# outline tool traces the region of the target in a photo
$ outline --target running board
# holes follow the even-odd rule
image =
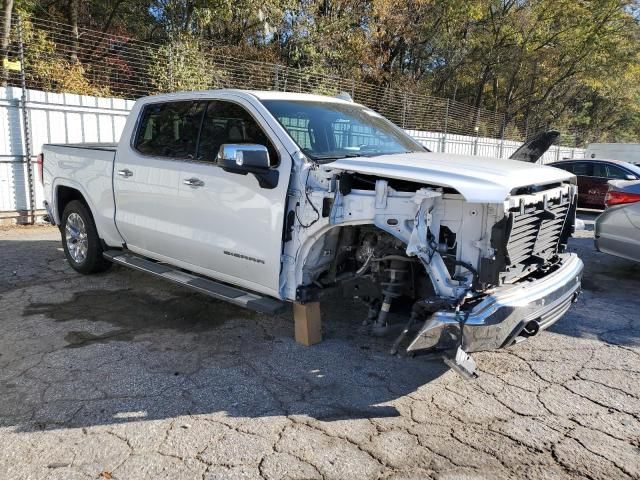
[[[110,250],[103,253],[104,257],[111,262],[151,274],[157,277],[165,279],[205,294],[217,299],[226,301],[239,306],[267,314],[276,314],[282,312],[287,304],[281,301],[225,284],[175,268],[169,265],[145,258],[132,253],[119,250]]]

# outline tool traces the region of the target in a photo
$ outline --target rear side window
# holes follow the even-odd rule
[[[143,110],[134,146],[136,150],[144,154],[163,157],[191,159],[195,158],[198,134],[206,106],[206,102],[183,101],[185,102],[172,102],[147,105]]]
[[[598,177],[607,178],[608,173],[606,164],[602,163],[598,163],[593,166],[593,176]]]
[[[591,165],[590,163],[582,162],[578,162],[573,164],[572,174],[573,173],[579,176],[592,176],[592,170]]]
[[[572,163],[560,163],[552,165],[557,168],[562,169],[571,173],[574,173],[574,164]]]

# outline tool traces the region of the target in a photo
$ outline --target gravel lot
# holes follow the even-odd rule
[[[640,266],[595,252],[589,230],[571,243],[586,263],[584,294],[568,315],[548,331],[509,350],[475,354],[481,378],[467,382],[434,360],[388,356],[389,339],[373,339],[356,329],[365,312],[358,305],[323,304],[324,343],[306,349],[292,340],[293,323],[290,316],[272,317],[255,314],[120,267],[91,278],[74,273],[65,263],[57,230],[48,226],[0,229],[0,479],[266,478],[343,479],[392,478],[553,478],[626,479],[640,476]],[[588,228],[595,217],[586,215]]]

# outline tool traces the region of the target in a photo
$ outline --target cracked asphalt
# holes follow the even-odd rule
[[[590,231],[582,232],[570,245],[586,262],[584,293],[568,314],[548,331],[507,350],[474,354],[481,374],[476,381],[465,381],[435,359],[388,356],[391,339],[370,338],[356,328],[366,312],[358,305],[333,299],[323,305],[324,343],[308,348],[294,343],[291,315],[271,317],[246,311],[118,266],[104,274],[84,277],[68,268],[60,247],[59,232],[51,227],[17,227],[0,229],[0,479],[364,479],[458,479],[547,478],[640,479],[640,265],[595,252]],[[594,217],[586,215],[588,229]]]

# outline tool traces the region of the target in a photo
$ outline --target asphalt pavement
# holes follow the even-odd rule
[[[16,227],[0,229],[0,479],[195,479],[374,479],[441,479],[562,478],[640,479],[640,265],[596,252],[593,247],[593,214],[582,214],[587,229],[569,244],[585,261],[584,293],[567,315],[549,330],[510,349],[474,354],[480,373],[478,380],[465,381],[437,359],[393,357],[387,353],[392,339],[370,337],[358,329],[366,310],[350,300],[332,299],[323,305],[324,342],[310,348],[294,343],[292,315],[270,316],[253,313],[118,266],[103,274],[85,277],[76,273],[65,263],[58,230],[51,227]]]

